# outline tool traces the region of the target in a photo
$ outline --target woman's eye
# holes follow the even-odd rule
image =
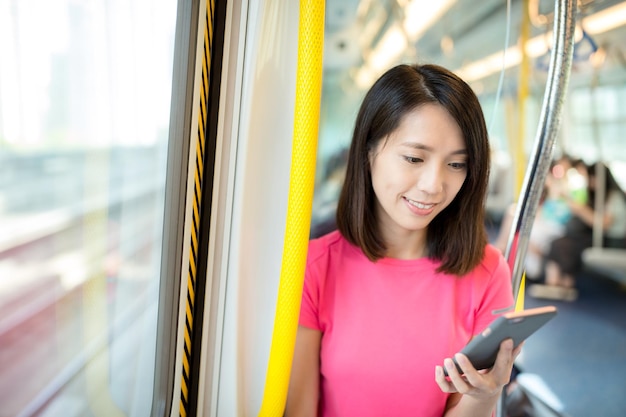
[[[449,164],[452,168],[460,170],[461,169],[466,169],[467,165],[467,163],[465,162],[454,162]]]
[[[405,156],[405,160],[408,162],[412,164],[418,163],[422,161],[422,159],[417,157]]]

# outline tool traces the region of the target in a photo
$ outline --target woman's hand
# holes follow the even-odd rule
[[[454,356],[459,366],[463,370],[463,374],[459,373],[452,359],[447,357],[443,362],[449,377],[444,376],[443,366],[436,366],[436,381],[442,391],[448,393],[458,393],[469,399],[465,402],[460,396],[449,406],[451,413],[445,415],[471,416],[484,414],[489,415],[502,391],[503,387],[509,382],[514,361],[521,351],[523,343],[514,349],[512,339],[507,339],[500,344],[500,348],[494,366],[489,370],[476,370],[465,355],[458,353]]]

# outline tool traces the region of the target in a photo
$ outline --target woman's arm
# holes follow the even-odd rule
[[[442,366],[436,366],[436,381],[442,390],[451,394],[443,417],[491,417],[502,391],[503,387],[509,382],[514,360],[521,350],[522,344],[513,350],[513,340],[509,339],[501,343],[496,361],[492,369],[487,372],[478,372],[464,355],[456,354],[456,360],[465,373],[462,377],[458,372],[451,358],[444,359],[444,365],[449,375],[449,380],[444,375]]]
[[[569,204],[571,212],[582,220],[586,224],[591,227],[595,226],[594,225],[595,219],[595,213],[593,209],[589,206],[573,202],[570,202]],[[603,230],[607,230],[612,223],[614,218],[612,213],[607,210],[604,214],[602,221],[602,226]]]
[[[287,398],[285,414],[285,417],[316,417],[319,397],[320,371],[320,355],[321,335],[320,331],[301,326],[299,326],[297,331],[295,347]]]

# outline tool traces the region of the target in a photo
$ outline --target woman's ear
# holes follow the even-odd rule
[[[381,148],[385,146],[388,140],[388,135],[387,137],[380,139],[373,147],[368,150],[368,170],[371,171],[371,167],[373,166],[373,163]]]
[[[377,153],[377,149],[375,147],[374,149],[370,149],[368,152],[368,164],[367,168],[370,173],[371,173],[371,168],[373,165],[374,160]]]

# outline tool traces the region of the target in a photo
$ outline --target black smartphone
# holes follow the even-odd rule
[[[516,312],[507,313],[497,318],[485,329],[471,340],[460,352],[466,355],[475,368],[479,370],[484,369],[489,369],[494,365],[501,342],[512,337],[515,348],[528,337],[550,320],[556,315],[557,311],[556,306],[544,306]],[[457,367],[460,373],[463,373],[458,364]]]

